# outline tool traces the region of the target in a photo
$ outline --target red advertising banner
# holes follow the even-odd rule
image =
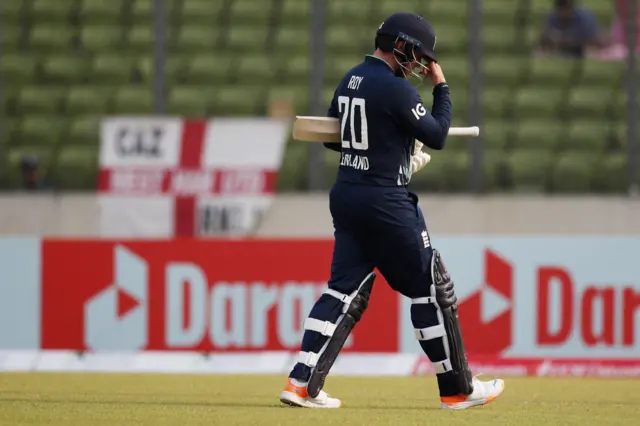
[[[42,241],[42,292],[41,349],[110,350],[175,350],[232,352],[298,350],[304,319],[325,287],[329,276],[333,243],[329,241],[228,241],[179,239],[170,241]],[[345,346],[345,352],[397,352],[399,348],[399,299],[381,277],[377,280],[368,311]]]
[[[20,318],[21,335],[33,336],[31,345],[43,349],[106,350],[187,350],[209,352],[274,351],[296,351],[299,346],[304,319],[326,286],[329,276],[333,242],[329,240],[208,240],[178,239],[137,241],[42,241],[42,272],[31,287],[22,286],[21,307],[30,299],[33,305]],[[454,280],[460,308],[460,318],[468,356],[498,359],[637,359],[639,344],[640,287],[636,282],[638,275],[633,259],[637,244],[626,240],[614,242],[557,240],[552,246],[541,240],[529,240],[518,245],[511,240],[448,239],[439,242]],[[410,318],[410,301],[393,292],[379,275],[369,308],[345,347],[346,352],[421,353]],[[591,261],[590,248],[609,244],[606,260],[601,253],[602,264]],[[37,310],[41,315],[25,315]],[[16,297],[16,290],[6,291]]]
[[[268,373],[284,372],[295,359],[307,314],[325,287],[329,277],[333,243],[329,240],[49,240],[12,238],[0,240],[2,268],[11,275],[0,284],[0,370],[149,371]],[[640,251],[640,238],[483,238],[449,237],[437,241],[455,284],[465,345],[472,370],[486,374],[550,376],[640,377],[640,269],[635,259]],[[379,275],[368,310],[348,340],[344,352],[335,365],[336,374],[365,375],[412,375],[433,374],[433,368],[416,341],[410,313],[411,301],[394,293]]]

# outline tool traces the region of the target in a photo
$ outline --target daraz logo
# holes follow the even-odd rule
[[[88,350],[106,350],[121,349],[134,350],[143,349],[147,344],[147,314],[146,310],[148,278],[148,266],[146,261],[121,245],[114,248],[114,260],[113,283],[87,301],[84,307],[84,341]]]
[[[512,345],[512,310],[514,279],[514,268],[509,262],[490,249],[485,249],[484,254],[484,278],[479,290],[472,294],[459,304],[459,314],[465,345],[467,352],[475,355],[480,354],[494,354],[501,353]]]

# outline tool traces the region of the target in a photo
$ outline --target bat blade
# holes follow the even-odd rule
[[[313,142],[340,142],[340,128],[338,119],[327,117],[301,116],[296,116],[293,127],[293,136],[295,140]]]

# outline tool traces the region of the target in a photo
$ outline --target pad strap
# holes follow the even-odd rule
[[[319,358],[319,354],[311,352],[308,352],[300,351],[298,355],[297,362],[308,366],[312,368],[316,366]]]
[[[434,362],[432,363],[434,370],[436,374],[442,374],[453,370],[452,369],[451,361],[447,358],[446,360]]]
[[[347,305],[349,305],[353,299],[352,295],[347,295],[331,289],[328,289],[323,293],[329,295],[339,300],[343,303]]]
[[[439,324],[437,325],[420,329],[415,329],[416,339],[421,341],[430,340],[446,336],[446,330],[443,324]]]
[[[435,297],[421,297],[419,298],[413,298],[411,301],[412,304],[436,304],[436,300]]]
[[[331,337],[336,329],[336,325],[328,321],[323,321],[313,318],[308,317],[305,321],[304,325],[304,329],[317,332],[325,336]]]

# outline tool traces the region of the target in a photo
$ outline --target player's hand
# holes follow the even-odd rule
[[[446,81],[444,74],[439,64],[435,62],[430,62],[427,67],[428,73],[425,69],[425,72],[430,78],[434,87],[441,83],[445,83]]]
[[[412,156],[411,162],[412,170],[412,174],[415,173],[425,167],[429,163],[431,159],[430,155],[421,151],[416,154]]]

